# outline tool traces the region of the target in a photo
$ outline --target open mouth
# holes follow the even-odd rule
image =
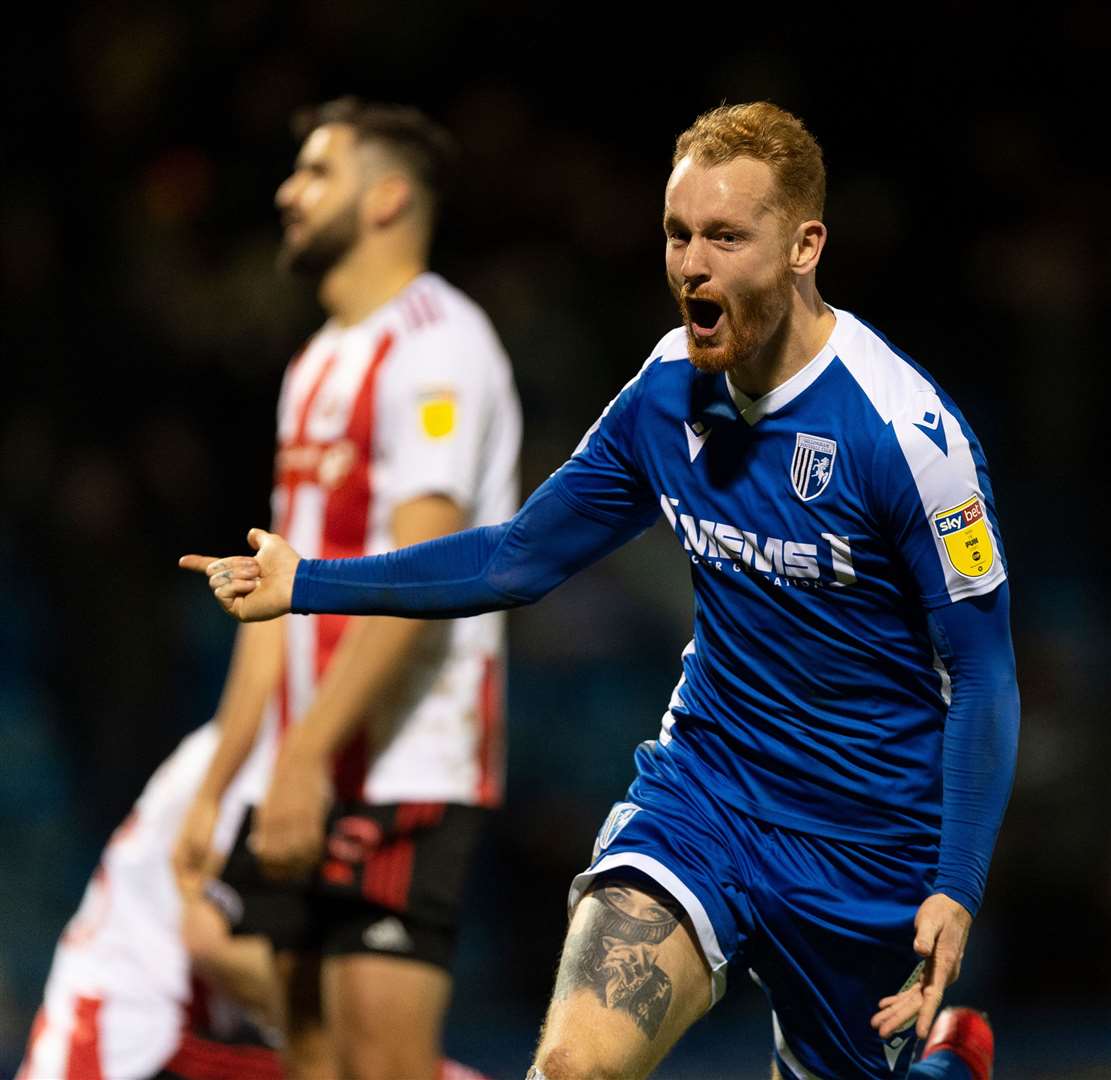
[[[686,304],[688,316],[692,330],[697,336],[712,336],[717,330],[723,317],[723,308],[713,300],[704,299],[688,298]]]

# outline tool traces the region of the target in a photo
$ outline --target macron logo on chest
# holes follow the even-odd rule
[[[698,421],[693,424],[684,423],[684,429],[687,440],[690,462],[694,463],[713,430]]]

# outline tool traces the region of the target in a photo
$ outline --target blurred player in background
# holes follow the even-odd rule
[[[247,627],[239,642],[241,684],[226,695],[238,701],[178,843],[176,861],[187,892],[214,869],[210,839],[219,801],[254,744],[271,764],[262,782],[247,792],[255,806],[221,875],[189,909],[187,924],[201,968],[211,970],[207,944],[219,943],[223,926],[241,935],[263,934],[274,944],[284,984],[288,1062],[296,1076],[431,1079],[440,1071],[440,1045],[463,882],[486,812],[500,801],[502,784],[503,615],[493,614],[453,623],[329,616]],[[348,97],[307,112],[294,121],[303,143],[292,174],[276,192],[284,230],[280,261],[315,280],[328,320],[287,369],[279,403],[273,522],[304,549],[326,559],[376,553],[504,519],[516,509],[520,414],[508,360],[487,317],[471,300],[427,268],[436,215],[455,151],[447,134],[413,108],[368,105]]]
[[[1019,720],[1006,569],[984,452],[958,408],[931,378],[858,317],[823,303],[814,278],[824,244],[825,169],[817,143],[796,118],[767,103],[717,109],[699,118],[677,143],[665,198],[666,270],[685,324],[666,335],[565,463],[511,521],[384,556],[341,563],[300,558],[279,536],[252,531],[258,559],[185,557],[183,566],[208,572],[217,598],[240,619],[266,619],[292,611],[453,617],[528,603],[665,516],[689,561],[696,596],[694,633],[658,739],[637,750],[637,779],[600,829],[591,866],[572,883],[572,917],[550,1008],[530,1078],[644,1077],[724,991],[726,967],[755,976],[773,1005],[774,1072],[797,1079],[988,1078],[994,1057],[990,1028],[973,1010],[945,1010],[915,1065],[915,1036],[927,1037],[946,988],[957,976],[1013,778]]]
[[[171,846],[219,741],[217,723],[211,722],[187,737],[148,782],[133,810],[108,843],[79,907],[57,946],[41,1006],[18,1077],[24,1080],[145,1080],[157,1076],[220,1080],[279,1080],[283,1073],[274,1044],[280,1009],[269,948],[261,941],[227,940],[218,946],[223,970],[234,983],[243,1004],[213,993],[193,977],[180,930],[182,903],[171,868]],[[250,777],[250,765],[225,797],[213,838],[213,850],[227,852],[245,808],[238,792]]]

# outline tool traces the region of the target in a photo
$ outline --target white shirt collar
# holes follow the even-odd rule
[[[828,340],[816,356],[790,378],[757,399],[751,398],[735,387],[726,374],[726,387],[740,415],[751,427],[766,416],[778,411],[810,387],[838,354],[840,346],[851,332],[852,315],[826,305],[835,315],[837,320]]]

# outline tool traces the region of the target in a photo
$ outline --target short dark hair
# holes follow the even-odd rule
[[[292,116],[291,126],[294,136],[303,141],[316,128],[330,122],[352,126],[360,143],[384,143],[428,193],[434,208],[440,204],[448,191],[458,156],[458,144],[447,130],[413,106],[367,102],[355,96],[345,96],[321,104],[298,109]]]

